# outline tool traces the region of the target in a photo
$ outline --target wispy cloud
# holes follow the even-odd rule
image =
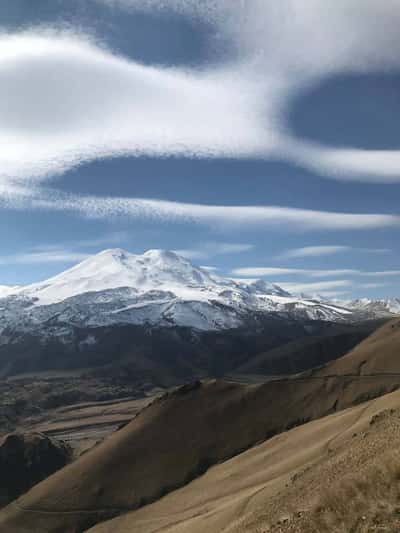
[[[390,253],[390,250],[386,248],[359,248],[346,245],[320,245],[316,246],[309,246],[291,249],[280,254],[275,258],[280,259],[305,258],[306,257],[316,257],[339,254],[349,252],[377,254],[383,254]]]
[[[77,247],[92,248],[97,248],[105,246],[110,246],[120,244],[126,242],[130,238],[130,234],[126,231],[116,231],[107,233],[100,237],[95,237],[91,239],[87,239],[75,240],[73,244]]]
[[[53,249],[55,250],[41,251],[33,251],[25,253],[14,254],[0,257],[0,265],[11,265],[22,264],[26,265],[31,264],[60,263],[72,263],[84,260],[90,255],[88,254],[75,251],[62,249]]]
[[[200,268],[203,268],[201,269],[206,270],[210,272],[215,272],[219,270],[217,267],[208,265],[201,265]]]
[[[84,196],[57,193],[47,190],[42,190],[28,195],[19,197],[16,207],[23,209],[27,208],[48,210],[67,211],[91,218],[102,218],[119,217],[157,221],[193,223],[210,225],[214,227],[227,225],[231,227],[252,228],[259,226],[266,230],[302,231],[355,230],[366,230],[400,226],[400,215],[372,213],[365,214],[324,211],[277,206],[251,206],[198,204],[139,198]]]
[[[362,272],[362,275],[370,276],[375,277],[395,277],[400,276],[400,270],[383,270],[385,271],[369,272]]]
[[[237,268],[231,271],[233,275],[254,277],[275,276],[289,276],[298,275],[307,277],[318,278],[337,276],[344,276],[379,277],[395,277],[400,276],[400,270],[372,271],[366,271],[354,269],[301,269],[291,268],[269,267],[245,267],[241,268]]]
[[[189,17],[202,17],[230,42],[247,80],[251,78],[262,80],[269,112],[262,116],[266,127],[277,139],[276,152],[282,157],[336,179],[384,182],[400,182],[400,151],[348,149],[326,146],[296,138],[285,130],[285,113],[292,97],[303,87],[340,73],[362,73],[398,69],[400,60],[395,52],[400,43],[398,28],[400,20],[400,9],[396,0],[380,0],[379,5],[373,0],[351,0],[333,3],[327,8],[325,0],[314,0],[306,6],[303,0],[282,0],[278,3],[259,0],[244,2],[233,2],[229,0],[206,0],[199,2],[187,0],[97,0],[105,4],[143,11],[172,10]],[[266,157],[271,155],[272,144],[263,152]],[[340,33],[341,41],[338,46],[337,37]]]
[[[387,286],[387,284],[385,283],[361,283],[363,284],[358,284],[357,287],[363,289],[372,289],[379,288]]]
[[[241,253],[254,249],[254,244],[238,243],[212,242],[205,242],[194,248],[175,250],[176,253],[189,259],[206,259],[218,255],[223,255]]]
[[[338,280],[318,282],[304,283],[287,282],[279,284],[282,288],[292,293],[319,294],[326,296],[328,290],[330,295],[334,295],[338,294],[337,289],[350,288],[354,283],[350,280],[345,279],[343,280]]]
[[[90,256],[92,252],[84,251],[85,249],[98,248],[118,244],[127,239],[128,235],[124,232],[110,232],[99,238],[77,240],[71,243],[57,244],[44,244],[38,245],[25,252],[18,253],[0,256],[0,265],[27,264],[64,263],[73,263],[81,261]]]
[[[400,151],[373,151],[322,146],[293,137],[286,122],[288,109],[296,94],[323,79],[341,73],[360,73],[398,69],[400,65],[399,46],[400,5],[394,0],[350,0],[326,4],[326,0],[297,0],[233,2],[229,0],[170,0],[101,0],[111,5],[140,10],[174,10],[187,17],[203,17],[232,52],[227,61],[222,53],[213,65],[202,69],[144,65],[110,51],[81,32],[33,29],[28,32],[0,35],[0,197],[13,208],[18,205],[18,198],[39,183],[84,162],[112,156],[131,155],[165,156],[175,154],[190,157],[240,157],[277,158],[294,162],[336,179],[387,182],[400,181]],[[54,203],[62,202],[61,196],[52,198]]]
[[[253,277],[262,276],[276,276],[299,275],[310,277],[328,277],[338,275],[358,275],[359,271],[352,269],[340,269],[324,270],[302,269],[272,267],[271,267],[246,267],[242,268],[239,268],[232,270],[232,274],[242,276],[248,276]]]

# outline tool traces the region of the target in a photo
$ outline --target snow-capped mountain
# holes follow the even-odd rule
[[[0,298],[2,298],[14,293],[18,291],[20,287],[16,286],[10,286],[0,285]]]
[[[374,300],[366,298],[363,298],[341,303],[348,308],[355,311],[360,312],[367,313],[377,317],[381,316],[383,317],[391,315],[400,315],[400,298],[394,298],[380,299]]]
[[[113,249],[104,251],[87,259],[74,267],[43,282],[9,291],[8,295],[0,298],[0,331],[7,332],[16,328],[26,331],[45,331],[48,336],[57,333],[71,326],[97,327],[118,324],[142,324],[160,326],[183,326],[203,330],[219,330],[239,327],[254,317],[274,313],[310,320],[316,319],[338,321],[348,318],[352,314],[348,309],[316,300],[299,298],[288,293],[278,286],[261,280],[233,280],[214,275],[173,252],[160,250],[150,250],[141,255],[135,255],[120,249]],[[0,336],[0,343],[6,340]]]

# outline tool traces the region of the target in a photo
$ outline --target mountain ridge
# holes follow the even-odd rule
[[[351,311],[335,304],[294,296],[275,284],[270,284],[262,280],[236,281],[218,276],[194,265],[188,260],[171,251],[161,250],[149,250],[141,255],[135,255],[118,248],[106,250],[88,258],[69,269],[42,282],[18,288],[0,300],[0,317],[3,323],[12,323],[13,311],[19,323],[31,319],[36,326],[56,316],[65,323],[74,322],[95,325],[94,310],[100,326],[120,323],[185,326],[201,330],[229,329],[243,325],[249,315],[279,313],[311,319],[341,320],[351,315]]]

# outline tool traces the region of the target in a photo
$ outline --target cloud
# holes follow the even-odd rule
[[[205,265],[201,265],[200,268],[203,268],[201,269],[206,270],[212,273],[213,272],[215,272],[219,270],[220,269],[214,266]]]
[[[89,239],[74,240],[72,244],[76,247],[81,248],[97,248],[105,246],[109,246],[119,244],[125,242],[130,238],[130,234],[126,231],[115,231],[107,233],[100,237]]]
[[[206,0],[199,2],[192,0],[97,0],[108,5],[149,12],[172,10],[187,17],[201,17],[214,27],[216,33],[225,37],[228,41],[237,63],[246,74],[246,78],[259,79],[264,87],[264,96],[278,113],[264,115],[264,124],[275,134],[278,141],[277,152],[282,158],[337,179],[392,183],[400,181],[400,150],[365,150],[327,146],[294,137],[286,121],[286,114],[294,95],[325,78],[340,74],[378,72],[400,69],[400,59],[397,53],[400,42],[398,28],[400,21],[400,6],[396,0],[348,0],[344,2],[335,2],[327,6],[325,0],[282,0],[278,3],[271,0],[251,0],[244,2],[233,2],[229,0]],[[266,149],[263,156],[268,157],[269,153]]]
[[[175,250],[176,253],[189,259],[204,259],[218,255],[232,254],[245,252],[254,249],[254,245],[250,244],[240,243],[207,242],[206,242],[195,248]]]
[[[378,277],[395,277],[400,276],[400,270],[384,270],[386,271],[370,272],[363,272],[362,274],[367,276]]]
[[[318,171],[334,178],[383,182],[400,181],[400,151],[371,151],[320,146],[294,137],[285,119],[293,97],[326,77],[342,73],[365,72],[400,69],[399,45],[400,6],[396,0],[350,0],[326,4],[326,0],[280,0],[251,0],[244,2],[225,0],[156,0],[101,0],[106,4],[138,10],[174,11],[188,17],[202,17],[213,29],[215,35],[221,35],[231,51],[228,62],[215,51],[216,61],[211,65],[200,68],[166,67],[144,65],[117,54],[80,32],[34,29],[27,32],[0,35],[0,197],[12,207],[37,184],[82,163],[107,157],[129,155],[208,157],[236,157],[280,158]]]
[[[35,251],[4,256],[0,256],[0,265],[18,265],[16,264],[25,265],[33,264],[56,263],[70,263],[82,261],[87,258],[90,254],[60,248],[62,249]]]
[[[232,270],[232,274],[242,276],[258,277],[263,276],[276,276],[299,275],[310,277],[328,277],[338,275],[357,275],[361,272],[353,269],[343,269],[323,270],[301,269],[270,267],[246,267],[244,268],[239,268]]]
[[[354,181],[376,183],[398,183],[400,179],[400,150],[372,150],[348,148],[333,148],[314,143],[292,139],[287,139],[287,147],[293,161],[314,171],[323,176],[346,181]]]
[[[179,223],[193,223],[210,225],[214,228],[219,225],[233,227],[261,227],[265,230],[271,229],[278,230],[283,228],[287,231],[295,231],[362,230],[396,227],[400,225],[400,215],[369,213],[371,214],[346,213],[301,209],[278,206],[247,206],[199,204],[140,198],[84,196],[69,194],[63,194],[47,190],[42,190],[28,195],[18,197],[18,202],[13,204],[13,208],[28,209],[59,210],[78,214],[91,218],[103,218],[118,217],[156,221],[165,221]]]
[[[317,257],[338,254],[348,252],[362,252],[374,254],[382,254],[389,253],[391,250],[384,248],[360,248],[344,245],[319,245],[317,246],[309,246],[291,249],[284,252],[278,255],[276,259],[286,259],[310,257]]]
[[[82,248],[100,248],[104,246],[120,243],[128,237],[127,233],[122,232],[110,232],[99,238],[76,240],[72,243],[56,244],[44,244],[35,246],[26,252],[0,256],[0,265],[26,264],[63,263],[69,263],[78,262],[83,260],[91,255],[87,252],[82,251]]]
[[[379,288],[387,286],[387,284],[385,283],[364,283],[362,284],[358,284],[357,287],[364,289],[372,289]]]
[[[285,290],[292,293],[321,294],[327,296],[326,291],[329,291],[329,295],[334,295],[338,294],[336,290],[332,292],[332,289],[336,289],[349,288],[353,285],[353,282],[349,280],[336,280],[332,281],[328,281],[307,283],[299,283],[289,282],[279,283],[280,286]]]
[[[143,154],[155,156],[182,155],[193,157],[216,156],[239,157],[256,153],[274,144],[274,135],[262,126],[258,84],[251,80],[247,83],[234,72],[227,69],[199,71],[147,66],[119,57],[82,36],[69,33],[30,33],[0,36],[0,141],[3,148],[0,155],[1,174],[0,189],[18,192],[18,187],[31,187],[34,180],[40,181],[88,160],[127,154],[137,156]]]
[[[355,269],[301,269],[291,268],[269,267],[244,267],[242,268],[237,268],[231,271],[233,275],[254,277],[275,276],[289,276],[296,275],[315,278],[319,278],[344,275],[347,276],[382,277],[395,277],[400,276],[400,270],[389,270],[377,272],[364,271]]]

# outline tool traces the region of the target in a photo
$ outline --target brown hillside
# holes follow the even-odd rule
[[[214,466],[203,476],[155,503],[94,527],[87,533],[232,533],[341,533],[398,532],[400,528],[398,500],[400,487],[400,390],[385,396],[309,423],[281,434],[249,450],[222,464]]]
[[[0,528],[10,533],[79,532],[110,516],[132,510],[155,501],[163,495],[186,484],[213,464],[223,461],[264,440],[291,427],[352,405],[397,388],[400,382],[400,360],[395,358],[396,344],[400,352],[399,320],[385,326],[375,334],[379,341],[366,341],[367,348],[359,347],[342,359],[316,372],[255,386],[214,381],[183,388],[162,398],[141,412],[131,423],[75,462],[36,486],[31,491],[0,513]],[[378,360],[386,360],[386,375],[359,375],[361,354],[374,361],[372,368],[381,368]]]
[[[377,330],[359,344],[347,354],[339,359],[326,365],[323,370],[319,375],[340,374],[356,374],[365,375],[382,373],[386,374],[391,372],[400,373],[400,320],[397,319],[389,322]]]

